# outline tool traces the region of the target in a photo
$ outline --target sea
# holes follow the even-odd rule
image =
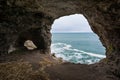
[[[99,39],[99,38],[96,34],[92,33],[52,33],[52,39],[51,50],[51,54],[56,54],[54,55],[58,58],[62,58],[64,62],[65,61],[73,63],[90,64],[96,63],[98,62],[102,59],[106,57],[105,54],[105,46],[104,48],[102,44]]]

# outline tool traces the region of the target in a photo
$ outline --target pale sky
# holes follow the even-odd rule
[[[61,32],[65,33],[69,32],[67,33],[72,32],[92,32],[92,31],[87,20],[83,15],[79,14],[73,14],[75,15],[65,16],[61,17],[55,20],[52,26],[52,28],[51,32],[54,33],[63,33]]]

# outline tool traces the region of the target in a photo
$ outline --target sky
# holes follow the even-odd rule
[[[71,32],[73,33],[76,32],[74,33],[80,32],[78,33],[83,32],[92,32],[92,31],[87,20],[83,15],[79,14],[73,14],[75,15],[65,16],[61,17],[55,20],[52,26],[52,28],[51,32],[54,33],[67,33]]]

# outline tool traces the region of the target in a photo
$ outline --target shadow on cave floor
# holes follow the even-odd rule
[[[88,65],[80,64],[73,64],[69,63],[65,63],[63,64],[57,65],[50,67],[46,68],[46,72],[49,73],[51,80],[110,80],[105,78],[105,74],[99,72],[99,71]]]
[[[50,56],[52,55],[46,54],[42,54],[44,53],[38,50],[32,50],[28,51],[30,50],[26,50],[20,51],[22,50],[18,51],[20,50],[16,51],[10,54],[6,55],[0,56],[0,63],[16,62],[19,61],[26,62],[30,62],[28,63],[32,64],[33,69],[35,69],[35,70],[39,68],[39,67],[43,65],[40,65],[40,62],[44,63],[43,62],[45,63],[46,61],[46,64],[51,64],[49,63],[53,64],[52,63],[56,64],[59,63],[59,60],[55,60]]]
[[[18,63],[17,61],[27,62],[31,64],[32,65],[32,69],[36,71],[40,69],[39,68],[43,67],[45,71],[49,76],[50,80],[115,80],[113,79],[109,79],[107,78],[105,73],[102,71],[97,70],[94,65],[94,68],[93,65],[80,64],[76,64],[65,62],[61,62],[61,60],[57,59],[49,54],[40,54],[40,51],[26,51],[28,52],[24,52],[23,54],[14,54],[6,57],[7,61],[3,62],[5,61],[1,61],[0,65],[2,63],[12,62],[16,62]]]

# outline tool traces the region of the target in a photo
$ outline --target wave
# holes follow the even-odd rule
[[[75,63],[76,63],[91,64],[99,61],[100,59],[105,58],[105,55],[102,55],[94,53],[88,52],[74,48],[73,49],[72,45],[64,43],[53,43],[51,46],[51,53],[55,53],[55,56],[58,57],[62,58],[64,60]]]
[[[79,51],[82,52],[91,56],[102,58],[105,58],[107,56],[98,54],[87,52],[83,51]]]

